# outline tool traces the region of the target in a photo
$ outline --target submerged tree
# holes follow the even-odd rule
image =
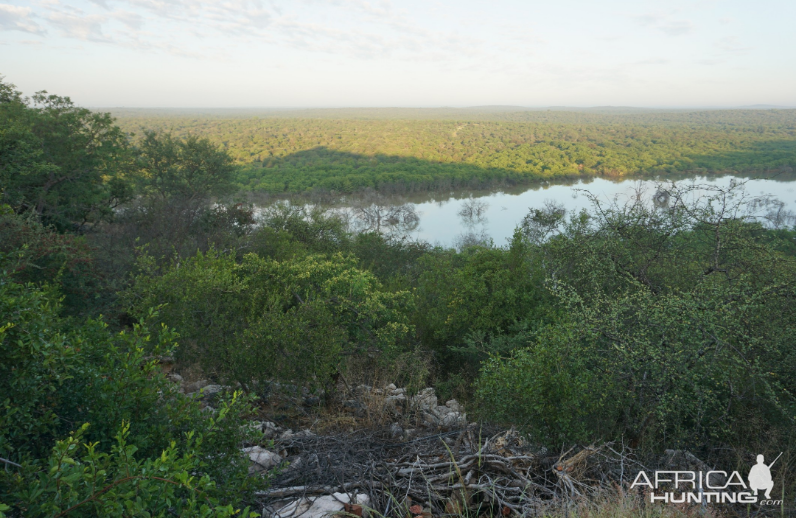
[[[458,214],[466,224],[471,225],[485,221],[483,220],[484,216],[489,206],[489,204],[483,201],[481,201],[470,196],[462,205],[461,209],[459,210]]]
[[[364,232],[375,232],[393,236],[404,235],[415,231],[418,227],[420,219],[418,214],[413,205],[407,203],[393,204],[387,198],[374,192],[370,191],[355,204],[352,210],[357,230]]]

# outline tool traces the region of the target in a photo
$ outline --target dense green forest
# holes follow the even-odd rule
[[[673,447],[687,449],[713,465],[750,466],[757,452],[785,452],[776,479],[792,492],[796,405],[796,228],[756,218],[742,185],[670,188],[663,203],[608,204],[592,198],[592,210],[568,214],[557,206],[531,207],[508,245],[475,244],[455,250],[372,231],[357,231],[335,212],[276,202],[256,218],[251,208],[228,200],[240,185],[268,190],[351,189],[399,176],[407,188],[438,185],[438,174],[455,182],[483,181],[473,172],[511,171],[518,176],[630,172],[639,169],[701,167],[766,170],[794,165],[794,116],[792,112],[706,112],[698,114],[520,114],[516,117],[551,117],[544,121],[450,121],[145,118],[120,120],[76,106],[67,98],[41,93],[28,100],[7,82],[0,82],[0,458],[0,516],[258,516],[248,506],[269,478],[250,475],[240,447],[267,444],[261,433],[240,424],[263,415],[268,394],[282,387],[304,387],[320,396],[312,419],[334,414],[336,380],[373,384],[386,378],[413,391],[432,384],[443,398],[455,395],[479,421],[517,427],[533,443],[554,451],[611,440],[631,448],[637,460]],[[177,372],[226,386],[211,406],[177,391],[159,365],[173,360]]]
[[[725,110],[689,112],[628,111],[613,112],[454,110],[362,110],[317,110],[274,112],[219,111],[200,115],[178,112],[120,110],[118,123],[124,131],[142,135],[146,130],[167,131],[177,135],[198,135],[223,147],[238,165],[235,183],[242,189],[272,193],[331,191],[346,193],[367,188],[395,192],[526,183],[535,180],[586,175],[622,176],[635,173],[660,174],[679,172],[730,172],[764,174],[791,172],[796,168],[796,110]]]

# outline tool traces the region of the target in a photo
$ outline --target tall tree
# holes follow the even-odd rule
[[[141,170],[144,193],[164,201],[175,198],[190,201],[198,200],[227,192],[231,185],[233,169],[231,157],[224,151],[218,148],[207,139],[190,136],[183,138],[174,138],[170,133],[160,134],[154,132],[146,132],[145,137],[140,144],[138,164]]]
[[[125,177],[131,163],[131,157],[125,134],[116,126],[111,116],[75,106],[69,98],[39,92],[30,99],[24,97],[11,85],[0,80],[0,183],[3,199],[18,213],[33,211],[38,214],[44,222],[56,225],[61,230],[78,229],[86,224],[110,217],[115,206],[129,197],[130,193]]]

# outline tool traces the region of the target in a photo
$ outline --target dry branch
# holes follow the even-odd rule
[[[531,514],[549,503],[590,493],[599,485],[619,478],[628,460],[609,446],[575,448],[559,456],[536,451],[514,431],[496,433],[471,426],[454,432],[426,436],[407,442],[395,442],[387,431],[361,431],[349,434],[321,436],[293,436],[277,443],[277,448],[286,453],[291,465],[273,480],[272,489],[258,494],[267,504],[286,499],[341,492],[368,492],[372,508],[388,517],[405,518],[411,505],[420,503],[435,516],[466,508],[479,515],[496,516],[508,513]]]

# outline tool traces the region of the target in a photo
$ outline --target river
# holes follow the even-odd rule
[[[491,239],[495,246],[505,246],[512,236],[514,230],[531,208],[540,208],[549,200],[564,206],[569,214],[591,207],[587,191],[604,202],[629,200],[638,191],[651,199],[661,185],[671,185],[670,177],[656,179],[634,177],[618,179],[596,177],[577,181],[547,182],[508,189],[488,191],[472,191],[462,190],[444,193],[432,192],[400,197],[395,196],[381,197],[375,203],[386,206],[404,204],[414,210],[418,220],[413,224],[404,225],[401,231],[407,237],[446,247],[455,246],[467,241]],[[796,212],[796,177],[789,175],[765,179],[734,176],[679,176],[676,183],[679,187],[705,185],[727,188],[734,182],[743,182],[746,193],[751,196],[772,196],[784,204],[784,209]],[[323,206],[350,213],[352,207],[368,205],[371,200],[363,195],[355,195],[332,203],[326,202]]]

